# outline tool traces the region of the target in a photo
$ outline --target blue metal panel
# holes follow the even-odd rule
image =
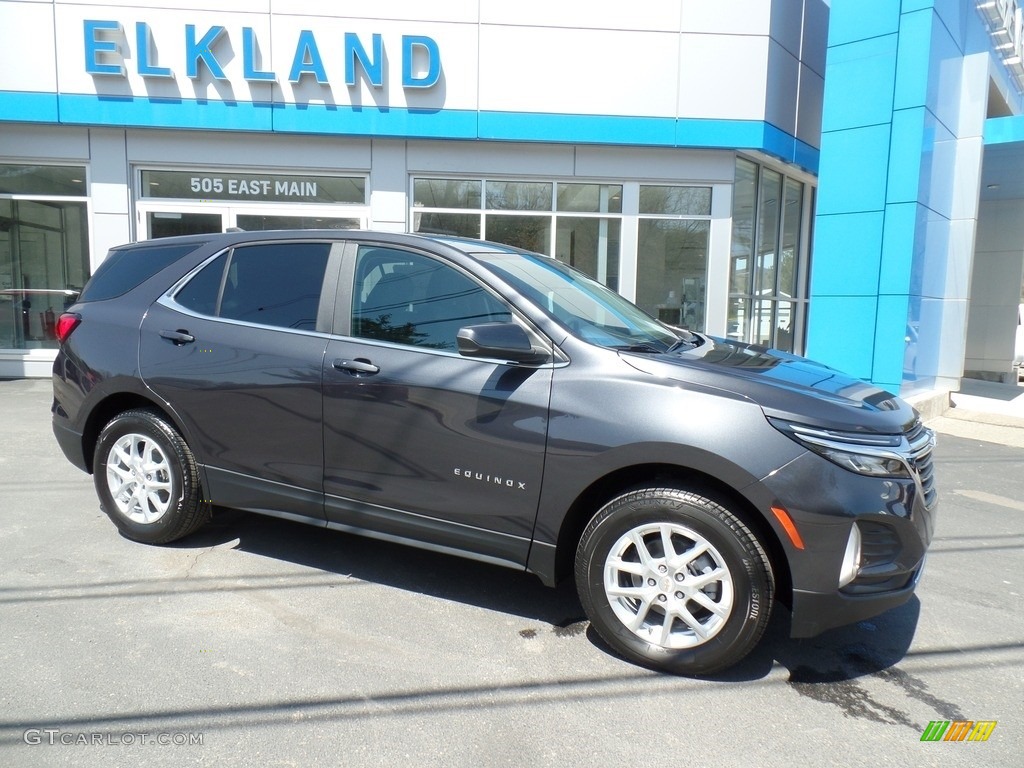
[[[823,134],[822,139],[818,209],[819,215],[882,210],[885,203],[891,126],[887,124],[851,129]]]
[[[60,122],[66,124],[215,129],[251,131],[268,131],[272,129],[270,104],[240,101],[236,102],[159,99],[128,97],[61,94],[57,97],[59,101]]]
[[[815,270],[812,277],[811,290],[813,296],[874,296],[878,293],[880,261],[882,248],[884,215],[881,211],[864,213],[823,216],[818,217],[816,235],[817,241],[832,244],[828,253],[837,255],[826,270]]]
[[[831,3],[829,21],[829,47],[851,42],[893,33],[899,29],[901,6],[900,0],[839,0]]]
[[[892,34],[850,43],[830,49],[826,68],[822,130],[825,132],[888,122],[892,109],[894,85],[896,76],[898,35]]]
[[[58,122],[58,103],[56,94],[19,92],[15,91],[0,91],[0,121],[35,122]]]
[[[810,357],[857,377],[867,380],[871,378],[873,366],[874,340],[875,335],[872,331],[876,323],[877,297],[843,296],[819,296],[810,304],[808,336],[807,344]]]

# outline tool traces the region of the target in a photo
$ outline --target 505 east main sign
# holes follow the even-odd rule
[[[119,41],[128,36],[119,21],[87,19],[83,21],[85,70],[89,75],[126,77],[126,54]],[[187,79],[198,80],[204,67],[215,80],[228,81],[224,69],[223,52],[228,51],[230,36],[225,26],[215,25],[200,33],[194,24],[184,26],[184,71]],[[345,66],[344,77],[346,86],[356,86],[359,69],[373,88],[383,88],[385,83],[385,49],[382,35],[374,32],[367,43],[355,33],[345,32],[341,40],[331,40],[331,45],[343,46]],[[441,75],[440,49],[433,38],[420,35],[402,35],[401,42],[402,87],[416,89],[431,88],[437,84]],[[302,29],[297,35],[288,75],[288,82],[297,83],[311,76],[319,84],[327,85],[330,81],[318,41],[312,30]],[[175,72],[170,66],[157,60],[152,31],[148,22],[135,22],[135,65],[138,75],[147,78],[175,78]],[[248,82],[279,82],[279,74],[261,68],[259,39],[253,27],[243,27],[241,31],[243,75]]]

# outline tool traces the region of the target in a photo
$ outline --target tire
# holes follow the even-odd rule
[[[197,465],[192,452],[174,426],[161,416],[148,410],[132,410],[120,414],[105,425],[99,437],[93,457],[94,482],[103,510],[126,538],[143,543],[160,544],[171,542],[193,533],[210,518],[210,506],[202,498]]]
[[[774,592],[774,578],[767,554],[748,527],[724,506],[701,493],[669,488],[650,488],[622,494],[604,506],[586,527],[577,549],[575,576],[581,602],[594,628],[607,644],[627,659],[644,666],[680,674],[711,674],[738,663],[759,642],[769,622]]]

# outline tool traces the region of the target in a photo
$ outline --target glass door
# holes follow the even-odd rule
[[[138,207],[139,239],[150,239],[183,235],[222,232],[235,227],[249,232],[284,229],[365,229],[367,218],[365,209],[343,210],[333,207],[327,209],[309,206],[223,205],[194,205],[163,202],[159,203],[139,202]]]
[[[144,240],[182,235],[216,233],[225,231],[228,213],[226,208],[211,206],[184,206],[163,204],[159,206],[147,206],[140,203],[139,208],[140,227]]]

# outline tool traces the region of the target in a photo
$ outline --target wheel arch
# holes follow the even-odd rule
[[[646,487],[668,487],[698,492],[719,503],[731,511],[747,525],[766,551],[774,574],[776,599],[790,608],[792,601],[792,584],[789,564],[781,541],[769,522],[749,500],[736,490],[721,480],[704,472],[676,465],[651,463],[620,468],[596,480],[575,499],[562,521],[555,550],[554,579],[557,584],[572,575],[577,546],[588,523],[604,505],[619,495]]]
[[[134,392],[120,392],[106,397],[93,408],[87,419],[82,432],[82,448],[89,474],[92,474],[93,457],[99,437],[105,425],[119,414],[133,409],[145,409],[158,414],[172,424],[183,436],[185,433],[180,423],[171,412],[156,401]]]

